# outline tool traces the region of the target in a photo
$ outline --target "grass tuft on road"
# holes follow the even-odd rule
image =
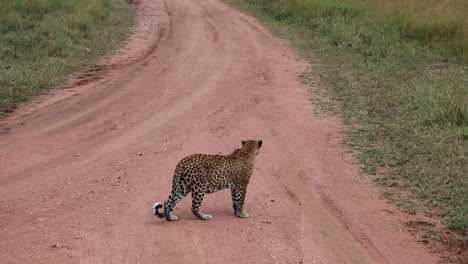
[[[290,40],[298,49],[302,56],[312,63],[312,72],[304,74],[304,81],[318,88],[314,91],[320,95],[315,99],[322,108],[341,114],[348,125],[346,144],[358,150],[358,157],[366,173],[373,174],[376,180],[388,188],[385,195],[410,212],[417,212],[440,217],[450,232],[455,232],[462,243],[468,245],[468,34],[468,0],[398,0],[392,1],[370,0],[226,0],[246,12],[251,12],[262,19],[275,33]]]
[[[9,110],[19,103],[27,100],[32,96],[39,94],[63,81],[82,66],[95,62],[98,56],[116,47],[126,34],[133,22],[133,14],[127,0],[0,0],[0,112]]]

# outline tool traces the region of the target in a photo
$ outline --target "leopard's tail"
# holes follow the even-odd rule
[[[163,204],[159,203],[161,202],[157,202],[153,205],[152,210],[153,208],[153,214],[158,217],[161,218],[165,218],[166,216],[165,212],[159,212],[158,210],[163,207]]]

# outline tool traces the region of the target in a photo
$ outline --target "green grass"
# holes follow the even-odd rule
[[[368,8],[369,11],[391,18],[397,23],[401,38],[416,39],[422,42],[421,43],[441,48],[450,55],[458,56],[466,61],[468,60],[468,1],[462,0],[394,0],[390,1],[382,0],[352,0],[363,8]]]
[[[114,48],[123,38],[128,31],[133,22],[131,9],[126,0],[0,0],[0,111],[9,109],[22,102],[60,83],[82,66],[95,62],[97,57]]]
[[[358,0],[227,0],[232,4],[259,17],[277,34],[290,40],[304,58],[311,62],[313,71],[304,74],[304,81],[315,86],[316,100],[322,108],[342,115],[345,123],[351,128],[346,132],[346,144],[358,150],[357,158],[363,165],[363,170],[374,177],[387,188],[394,190],[386,192],[386,196],[398,191],[400,198],[394,202],[411,211],[434,212],[441,218],[449,229],[456,230],[467,240],[468,226],[468,37],[468,1],[458,0],[435,1],[415,0],[404,1]]]

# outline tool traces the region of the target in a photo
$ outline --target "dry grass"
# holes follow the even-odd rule
[[[433,45],[441,46],[445,46],[450,53],[468,60],[468,1],[464,0],[393,0],[389,1],[383,0],[352,0],[371,11],[375,11],[379,15],[383,15],[389,18],[395,19],[399,25],[402,37],[414,38]]]

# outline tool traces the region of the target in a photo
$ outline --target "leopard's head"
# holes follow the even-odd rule
[[[261,140],[255,141],[257,140],[241,140],[242,148],[248,150],[249,153],[255,153],[255,156],[259,154],[260,149],[263,143],[263,141]]]

